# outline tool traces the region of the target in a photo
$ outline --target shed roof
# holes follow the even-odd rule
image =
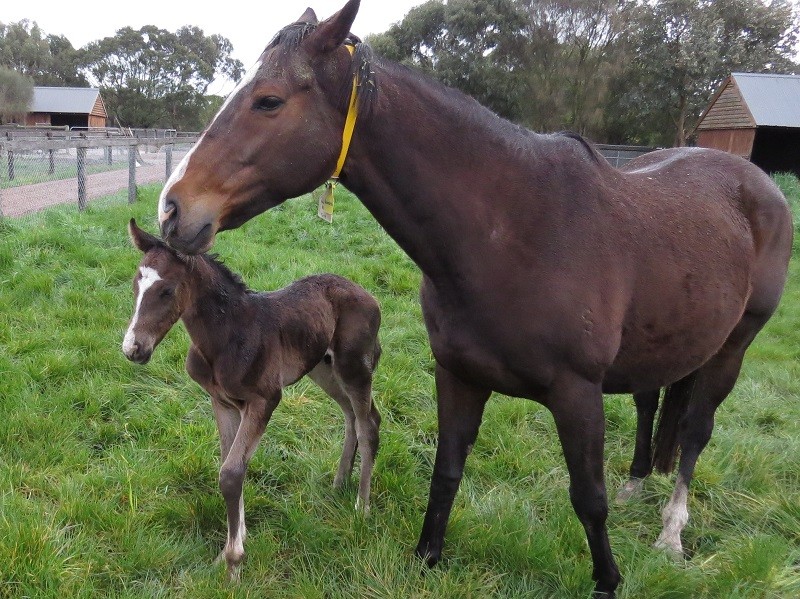
[[[762,74],[752,73],[732,73],[731,77],[734,79],[739,91],[757,126],[794,127],[800,127],[800,76],[796,75]]]
[[[91,114],[99,96],[100,90],[96,88],[56,87],[35,87],[30,112],[87,114]]]

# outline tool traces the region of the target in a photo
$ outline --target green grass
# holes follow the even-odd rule
[[[356,480],[339,493],[330,488],[344,431],[338,406],[305,381],[287,391],[252,462],[244,492],[249,533],[242,583],[229,586],[222,568],[210,566],[225,541],[224,505],[217,488],[218,444],[208,399],[182,370],[188,339],[181,326],[174,328],[144,368],[127,362],[119,349],[133,303],[131,280],[140,256],[127,241],[126,222],[132,216],[153,232],[157,187],[149,187],[137,204],[91,204],[83,214],[65,205],[19,221],[0,220],[0,598],[215,597],[339,598],[588,597],[592,588],[590,559],[583,532],[569,505],[567,475],[549,412],[532,402],[498,396],[491,401],[454,508],[442,566],[424,574],[412,556],[426,503],[436,437],[433,365],[417,301],[419,273],[356,200],[341,193],[332,226],[317,219],[311,198],[292,201],[218,238],[215,249],[254,289],[278,288],[308,273],[330,271],[349,277],[373,292],[381,302],[383,358],[375,379],[376,400],[384,419],[373,487],[373,512],[366,518],[354,512]],[[682,538],[691,558],[678,564],[651,547],[660,529],[660,510],[672,490],[672,477],[652,476],[641,499],[611,509],[608,532],[624,578],[620,598],[787,598],[800,596],[800,275],[796,247],[789,286],[780,309],[750,350],[737,388],[719,410],[713,439],[700,460],[690,499],[690,520]],[[635,412],[627,395],[607,398],[607,478],[611,493],[624,481],[633,447]],[[795,178],[779,178],[798,211],[800,185]]]

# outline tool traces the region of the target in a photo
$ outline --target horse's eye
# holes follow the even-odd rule
[[[253,104],[253,109],[257,110],[266,111],[271,111],[275,110],[280,107],[283,103],[282,99],[275,96],[267,96],[256,99]]]
[[[165,299],[171,297],[173,294],[173,289],[171,288],[164,288],[160,293],[160,298]]]

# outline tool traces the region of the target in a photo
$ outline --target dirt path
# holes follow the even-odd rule
[[[78,183],[77,177],[9,188],[0,189],[0,208],[5,217],[17,217],[32,213],[53,205],[71,203],[77,207]],[[128,168],[87,175],[87,202],[125,190],[128,186]],[[165,166],[162,155],[159,159],[145,158],[147,164],[136,166],[136,185],[165,181]],[[177,165],[183,155],[176,152],[173,156],[173,168]]]

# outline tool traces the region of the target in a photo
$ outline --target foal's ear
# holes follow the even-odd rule
[[[318,19],[316,14],[314,10],[309,6],[302,15],[297,19],[296,23],[305,23],[314,25],[318,25]]]
[[[345,6],[335,14],[318,25],[316,29],[306,38],[306,43],[311,50],[320,54],[327,53],[339,47],[349,35],[353,23],[360,7],[360,0],[349,0]]]
[[[138,227],[134,218],[131,218],[128,225],[128,230],[130,238],[134,245],[140,250],[145,253],[161,244],[161,241],[153,235],[146,232]]]

